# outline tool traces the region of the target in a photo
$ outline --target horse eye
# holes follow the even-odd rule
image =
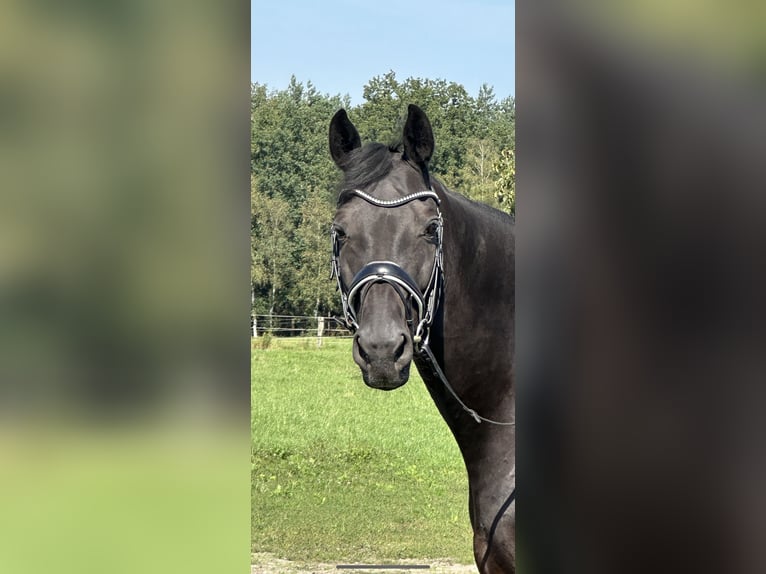
[[[333,228],[336,238],[341,241],[345,241],[347,237],[346,233],[344,229],[338,226],[333,226]]]
[[[424,235],[429,238],[436,238],[438,231],[438,222],[433,221],[428,224],[425,231]]]

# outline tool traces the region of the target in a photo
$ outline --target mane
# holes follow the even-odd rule
[[[339,192],[350,189],[362,188],[383,178],[391,172],[394,166],[392,153],[400,152],[400,144],[385,145],[380,143],[369,143],[348,153],[343,167],[344,177],[340,184]]]

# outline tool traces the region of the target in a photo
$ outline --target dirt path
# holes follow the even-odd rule
[[[251,557],[251,574],[324,574],[332,572],[338,574],[344,573],[353,574],[379,574],[383,573],[390,574],[409,574],[420,572],[431,574],[473,574],[477,572],[475,565],[454,564],[441,560],[434,560],[410,563],[425,564],[431,565],[429,569],[375,570],[357,570],[337,569],[336,564],[326,563],[305,563],[281,559],[270,553],[253,553]]]

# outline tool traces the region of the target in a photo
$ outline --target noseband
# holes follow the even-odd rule
[[[340,243],[335,228],[331,230],[332,248],[332,275],[337,279],[346,325],[353,333],[359,328],[358,317],[365,288],[375,283],[386,283],[392,286],[403,302],[414,345],[428,341],[429,329],[432,324],[438,303],[443,282],[442,251],[442,233],[443,223],[441,213],[438,208],[441,201],[433,189],[416,192],[395,200],[380,200],[360,190],[351,190],[347,192],[363,199],[376,207],[393,208],[401,206],[415,200],[432,199],[436,201],[438,218],[437,243],[430,277],[424,292],[402,267],[392,261],[373,261],[365,265],[355,276],[348,287],[343,283],[339,268]],[[414,309],[417,313],[417,326],[411,316]]]

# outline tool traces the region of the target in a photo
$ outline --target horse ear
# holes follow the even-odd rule
[[[404,126],[403,141],[406,156],[424,168],[432,156],[434,149],[434,137],[431,125],[425,113],[417,105],[411,104],[408,107],[408,115]]]
[[[348,117],[347,113],[344,109],[340,109],[333,117],[330,123],[329,136],[329,143],[331,155],[335,163],[342,169],[344,168],[346,155],[354,149],[361,147],[361,140],[357,130]]]

